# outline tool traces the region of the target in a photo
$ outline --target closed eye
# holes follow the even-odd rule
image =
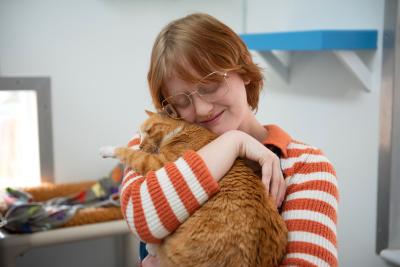
[[[200,95],[211,94],[215,93],[218,89],[220,87],[220,83],[210,83],[212,84],[207,84],[199,86],[198,88],[198,92]]]

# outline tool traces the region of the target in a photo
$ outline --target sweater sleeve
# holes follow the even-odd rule
[[[210,173],[207,167],[199,155],[193,151],[186,151],[184,155],[174,162],[166,163],[163,168],[156,171],[150,171],[145,176],[141,176],[128,167],[125,170],[120,192],[121,206],[122,212],[130,230],[142,240],[148,243],[160,243],[160,241],[171,233],[213,195],[220,190],[217,182]],[[128,145],[133,148],[137,148],[140,141],[138,138],[133,138]]]
[[[281,163],[287,185],[288,186],[284,203],[282,207],[282,215],[287,225],[289,231],[288,236],[288,244],[285,258],[282,263],[283,266],[338,266],[336,229],[337,225],[337,209],[339,197],[336,174],[332,165],[319,149],[295,142],[288,146],[288,157],[281,160]]]

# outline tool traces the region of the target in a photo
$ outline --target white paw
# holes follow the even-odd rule
[[[99,150],[100,155],[104,158],[115,158],[115,148],[117,147],[111,146],[104,146],[106,147],[101,147]]]

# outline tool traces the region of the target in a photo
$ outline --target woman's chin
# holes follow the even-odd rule
[[[207,128],[209,129],[209,130],[218,135],[221,135],[226,132],[231,130],[235,130],[238,128],[233,127],[230,125],[224,125],[220,124],[222,125],[217,125],[214,127]]]

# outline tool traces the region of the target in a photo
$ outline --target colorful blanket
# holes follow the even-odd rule
[[[120,206],[119,197],[119,187],[121,183],[123,170],[123,166],[119,164],[111,171],[109,175],[100,179],[92,186],[87,190],[82,191],[67,197],[57,197],[41,202],[35,202],[31,194],[22,190],[7,188],[0,196],[1,209],[0,216],[0,227],[15,233],[29,233],[47,230],[59,227],[67,223],[76,213],[79,209],[87,208],[113,206]]]

